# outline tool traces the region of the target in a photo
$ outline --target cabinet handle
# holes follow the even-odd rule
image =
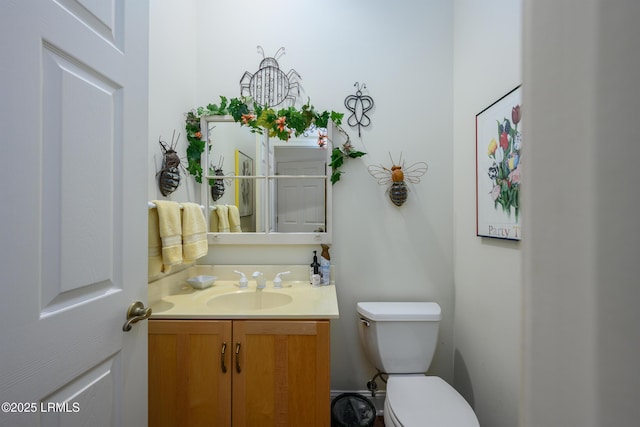
[[[221,356],[221,367],[222,373],[226,373],[227,371],[227,369],[225,363],[225,355],[227,343],[225,342],[222,343]]]
[[[236,344],[236,349],[235,353],[236,355],[235,359],[236,363],[236,369],[237,373],[240,373],[241,371],[240,363],[239,359],[239,355],[241,346],[241,344],[242,343],[238,342]]]

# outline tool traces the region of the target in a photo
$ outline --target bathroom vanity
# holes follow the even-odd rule
[[[268,279],[265,289],[259,291],[251,280],[247,289],[238,289],[238,280],[233,279],[232,269],[242,269],[249,277],[252,271],[260,270],[271,279],[283,267],[251,266],[235,266],[224,272],[220,267],[195,266],[188,270],[150,284],[150,305],[153,311],[149,324],[149,424],[154,426],[171,425],[262,426],[281,425],[330,426],[330,319],[339,317],[334,285],[312,288],[303,278],[308,272],[308,266],[287,266],[293,272],[280,290]],[[210,274],[219,276],[213,287],[202,290],[191,289],[185,279],[198,274]]]

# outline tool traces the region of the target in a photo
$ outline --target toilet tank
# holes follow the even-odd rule
[[[441,308],[436,302],[358,302],[357,309],[359,320],[359,331],[360,339],[369,360],[378,370],[390,374],[397,374],[424,373],[429,369],[438,340],[438,331],[441,318]]]

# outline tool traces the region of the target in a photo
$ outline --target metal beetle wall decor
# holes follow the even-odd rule
[[[295,88],[300,95],[299,83],[295,80],[301,79],[300,75],[292,68],[286,75],[279,67],[277,60],[278,57],[285,53],[284,47],[280,48],[273,57],[265,57],[263,47],[257,46],[258,52],[262,54],[263,58],[256,73],[245,72],[240,81],[240,88],[241,96],[248,94],[252,97],[255,102],[261,105],[273,107],[278,105],[286,100],[290,100],[293,104],[297,98],[289,92]]]
[[[391,183],[391,185],[388,189],[390,200],[397,206],[402,206],[408,198],[408,188],[405,181],[415,184],[420,183],[420,177],[426,173],[428,166],[425,162],[417,162],[406,167],[401,155],[398,164],[396,165],[390,155],[392,167],[389,169],[381,165],[372,165],[368,167],[370,174],[377,179],[380,185],[387,185]]]
[[[180,158],[175,150],[180,134],[178,134],[178,138],[175,138],[175,131],[174,129],[171,145],[168,145],[159,138],[159,142],[163,153],[163,160],[161,170],[157,172],[156,176],[159,176],[158,183],[161,194],[166,197],[177,189],[181,181],[181,177],[179,167],[182,167]]]
[[[346,122],[352,127],[358,127],[358,135],[361,136],[361,127],[367,127],[372,123],[366,113],[372,109],[374,105],[373,99],[369,96],[363,95],[361,89],[366,89],[366,84],[363,83],[362,88],[357,81],[354,85],[357,89],[356,94],[348,96],[345,100],[344,104],[347,109],[353,113],[351,115]]]
[[[224,159],[221,155],[217,166],[211,166],[210,169],[212,173],[216,176],[221,178],[210,178],[209,181],[212,200],[215,201],[219,200],[225,193],[225,183],[230,186],[232,179],[228,178],[224,178],[223,165]]]

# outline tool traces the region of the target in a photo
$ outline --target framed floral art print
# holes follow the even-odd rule
[[[476,236],[515,240],[521,240],[520,195],[522,161],[521,157],[522,143],[522,87],[518,86],[476,115]]]

